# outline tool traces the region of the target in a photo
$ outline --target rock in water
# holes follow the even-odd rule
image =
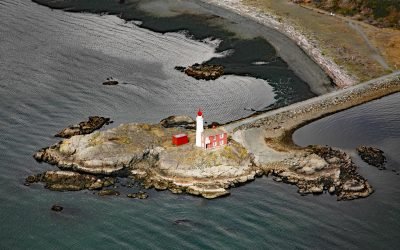
[[[112,189],[107,189],[99,191],[98,195],[101,196],[118,196],[121,194],[117,191]]]
[[[53,211],[57,212],[61,212],[63,209],[63,207],[59,205],[56,205],[56,204],[52,206],[51,209]]]
[[[174,69],[180,71],[180,72],[184,72],[186,68],[182,66],[175,66]]]
[[[76,172],[68,171],[48,171],[36,176],[30,176],[26,178],[27,183],[43,182],[47,185],[45,187],[51,190],[56,191],[76,191],[86,189],[92,190],[99,189],[109,186],[113,184],[115,180],[113,177],[107,177],[99,178],[94,175],[88,174],[81,174]]]
[[[218,78],[224,74],[224,70],[223,66],[219,65],[216,65],[198,64],[197,63],[193,65],[186,68],[185,68],[181,66],[176,66],[175,69],[185,73],[186,74],[198,80],[202,79],[207,80],[214,80]]]
[[[69,138],[75,135],[78,135],[89,134],[96,130],[101,128],[103,125],[111,123],[110,118],[108,118],[97,116],[91,116],[88,121],[81,122],[78,124],[69,126],[69,127],[64,129],[55,135],[55,137]]]
[[[37,177],[38,176],[34,176],[33,175],[26,177],[25,181],[27,182],[25,183],[34,183],[39,181]]]
[[[142,199],[146,199],[148,198],[148,194],[146,192],[140,191],[137,193],[132,193],[127,195],[128,198]]]
[[[103,85],[116,85],[120,82],[113,80],[110,80],[103,82]]]
[[[181,115],[177,116],[171,116],[160,121],[160,126],[161,124],[164,128],[181,127],[187,129],[195,129],[196,123],[195,125],[195,120],[189,116]]]
[[[363,161],[364,161],[370,165],[374,166],[380,169],[380,170],[387,169],[384,167],[385,161],[386,163],[386,158],[383,151],[377,148],[364,146],[361,146],[357,148],[358,155],[359,154]]]
[[[103,81],[103,85],[117,85],[119,82],[116,80],[112,78],[114,77],[108,77],[104,83]]]

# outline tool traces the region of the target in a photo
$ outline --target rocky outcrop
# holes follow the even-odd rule
[[[228,189],[238,184],[253,180],[257,174],[251,155],[241,145],[231,141],[229,145],[213,151],[200,149],[191,144],[187,144],[179,147],[172,145],[171,140],[172,135],[179,133],[187,133],[191,141],[194,141],[194,132],[180,127],[165,128],[158,124],[153,125],[143,124],[127,124],[108,130],[85,135],[78,135],[62,141],[50,147],[39,150],[34,156],[36,160],[46,162],[57,166],[64,171],[58,171],[56,176],[51,178],[40,177],[40,181],[45,182],[48,187],[57,190],[79,190],[84,188],[91,189],[102,180],[98,176],[129,176],[136,180],[140,180],[146,188],[155,188],[159,190],[169,190],[175,193],[188,193],[209,198],[213,198],[229,194]],[[59,172],[72,175],[73,181],[62,176],[58,178]],[[59,179],[62,183],[62,188],[56,185]],[[46,172],[44,176],[50,175]],[[102,188],[104,184],[97,187]]]
[[[109,79],[108,77],[104,83],[103,81],[103,85],[115,85],[119,84],[119,82],[111,77],[109,77]]]
[[[197,63],[193,65],[186,68],[181,66],[176,66],[175,69],[180,71],[183,72],[189,76],[193,77],[198,80],[202,79],[205,80],[214,80],[218,78],[224,74],[224,70],[223,66],[219,65],[198,64]]]
[[[370,165],[374,166],[382,170],[386,169],[387,168],[383,165],[386,163],[386,158],[383,151],[377,148],[365,146],[361,146],[357,148],[358,155],[359,154],[361,158],[361,159]]]
[[[336,194],[338,200],[351,200],[356,198],[367,197],[373,192],[372,188],[366,180],[357,173],[357,167],[346,153],[338,149],[334,149],[330,147],[316,146],[310,146],[304,151],[298,152],[296,156],[285,160],[279,163],[265,165],[265,170],[273,174],[275,181],[280,181],[298,186],[298,192],[303,195],[310,194],[320,194],[326,191],[332,194]]]
[[[373,190],[368,181],[357,173],[357,168],[348,155],[338,149],[334,149],[327,147],[317,147],[303,148],[294,144],[292,134],[296,129],[310,122],[333,113],[379,98],[386,95],[400,91],[400,79],[396,73],[386,78],[380,79],[322,96],[243,120],[225,125],[225,129],[232,132],[232,138],[246,147],[249,152],[254,155],[254,161],[264,172],[275,175],[275,180],[293,184],[298,187],[301,194],[312,193],[316,194],[326,191],[337,195],[339,200],[347,200],[365,197],[371,194]]]
[[[195,120],[191,117],[189,116],[182,115],[178,116],[170,116],[160,121],[160,126],[161,124],[164,128],[181,127],[187,129],[194,129],[196,128],[196,124]]]
[[[45,183],[45,187],[51,190],[56,191],[76,191],[86,189],[95,190],[110,186],[114,184],[115,179],[111,177],[97,177],[93,175],[87,174],[81,174],[76,172],[68,171],[47,171],[41,174],[34,176],[29,176],[26,178],[26,182],[29,183],[41,182]]]
[[[87,134],[94,132],[96,130],[100,129],[103,125],[107,125],[113,122],[108,118],[97,116],[90,116],[88,121],[84,121],[79,123],[79,124],[69,126],[69,127],[64,129],[55,135],[56,137],[69,138],[72,136],[76,135],[80,135]]]

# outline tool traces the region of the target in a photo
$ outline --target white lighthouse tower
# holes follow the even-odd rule
[[[201,110],[202,109],[199,109],[197,114],[196,121],[196,146],[198,147],[202,147],[201,138],[202,140],[202,134],[204,130],[204,127],[203,122],[204,124],[203,118],[203,114]]]

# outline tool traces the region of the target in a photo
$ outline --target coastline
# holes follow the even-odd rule
[[[278,17],[271,13],[264,13],[254,7],[250,7],[242,4],[240,0],[200,0],[206,3],[221,7],[246,17],[266,26],[277,30],[285,35],[296,43],[313,61],[317,63],[334,82],[340,88],[351,86],[357,84],[357,79],[351,76],[331,59],[323,55],[322,51],[320,50],[316,41],[314,40],[311,41],[300,29],[288,21]]]
[[[307,100],[293,105],[226,125],[226,130],[233,133],[233,140],[227,148],[227,152],[222,151],[204,153],[195,148],[189,146],[180,151],[167,145],[172,135],[178,132],[192,134],[187,130],[180,131],[163,129],[157,124],[134,124],[122,125],[117,128],[83,136],[76,136],[41,150],[34,155],[35,159],[56,165],[62,170],[66,170],[76,173],[69,175],[75,177],[81,173],[94,175],[90,179],[112,176],[130,177],[141,181],[146,188],[154,187],[161,190],[168,189],[175,193],[184,192],[210,198],[214,198],[228,194],[227,189],[252,180],[257,176],[271,174],[299,187],[299,193],[320,193],[327,188],[338,195],[338,199],[352,199],[367,196],[373,192],[367,181],[356,173],[356,167],[348,155],[341,151],[326,147],[318,148],[300,148],[292,144],[291,133],[298,127],[326,115],[399,91],[399,78],[394,73],[393,77],[387,76],[383,78]],[[59,179],[64,182],[65,171]],[[343,178],[339,176],[342,172],[346,173]]]

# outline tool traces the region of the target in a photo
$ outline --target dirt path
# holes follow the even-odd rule
[[[391,70],[391,69],[384,58],[382,56],[380,52],[377,48],[373,46],[371,42],[363,30],[358,24],[351,20],[347,18],[348,20],[349,27],[350,27],[356,31],[364,40],[367,45],[370,49],[372,53],[371,56],[372,57],[386,70]]]
[[[365,33],[361,26],[366,24],[363,23],[352,19],[345,16],[334,14],[334,13],[323,10],[309,6],[301,5],[300,6],[304,8],[318,13],[321,14],[332,16],[339,19],[343,20],[344,22],[348,24],[348,26],[358,33],[363,39],[368,47],[371,51],[371,57],[377,61],[385,70],[392,70],[382,55],[378,48],[377,48],[373,45],[368,37]]]

